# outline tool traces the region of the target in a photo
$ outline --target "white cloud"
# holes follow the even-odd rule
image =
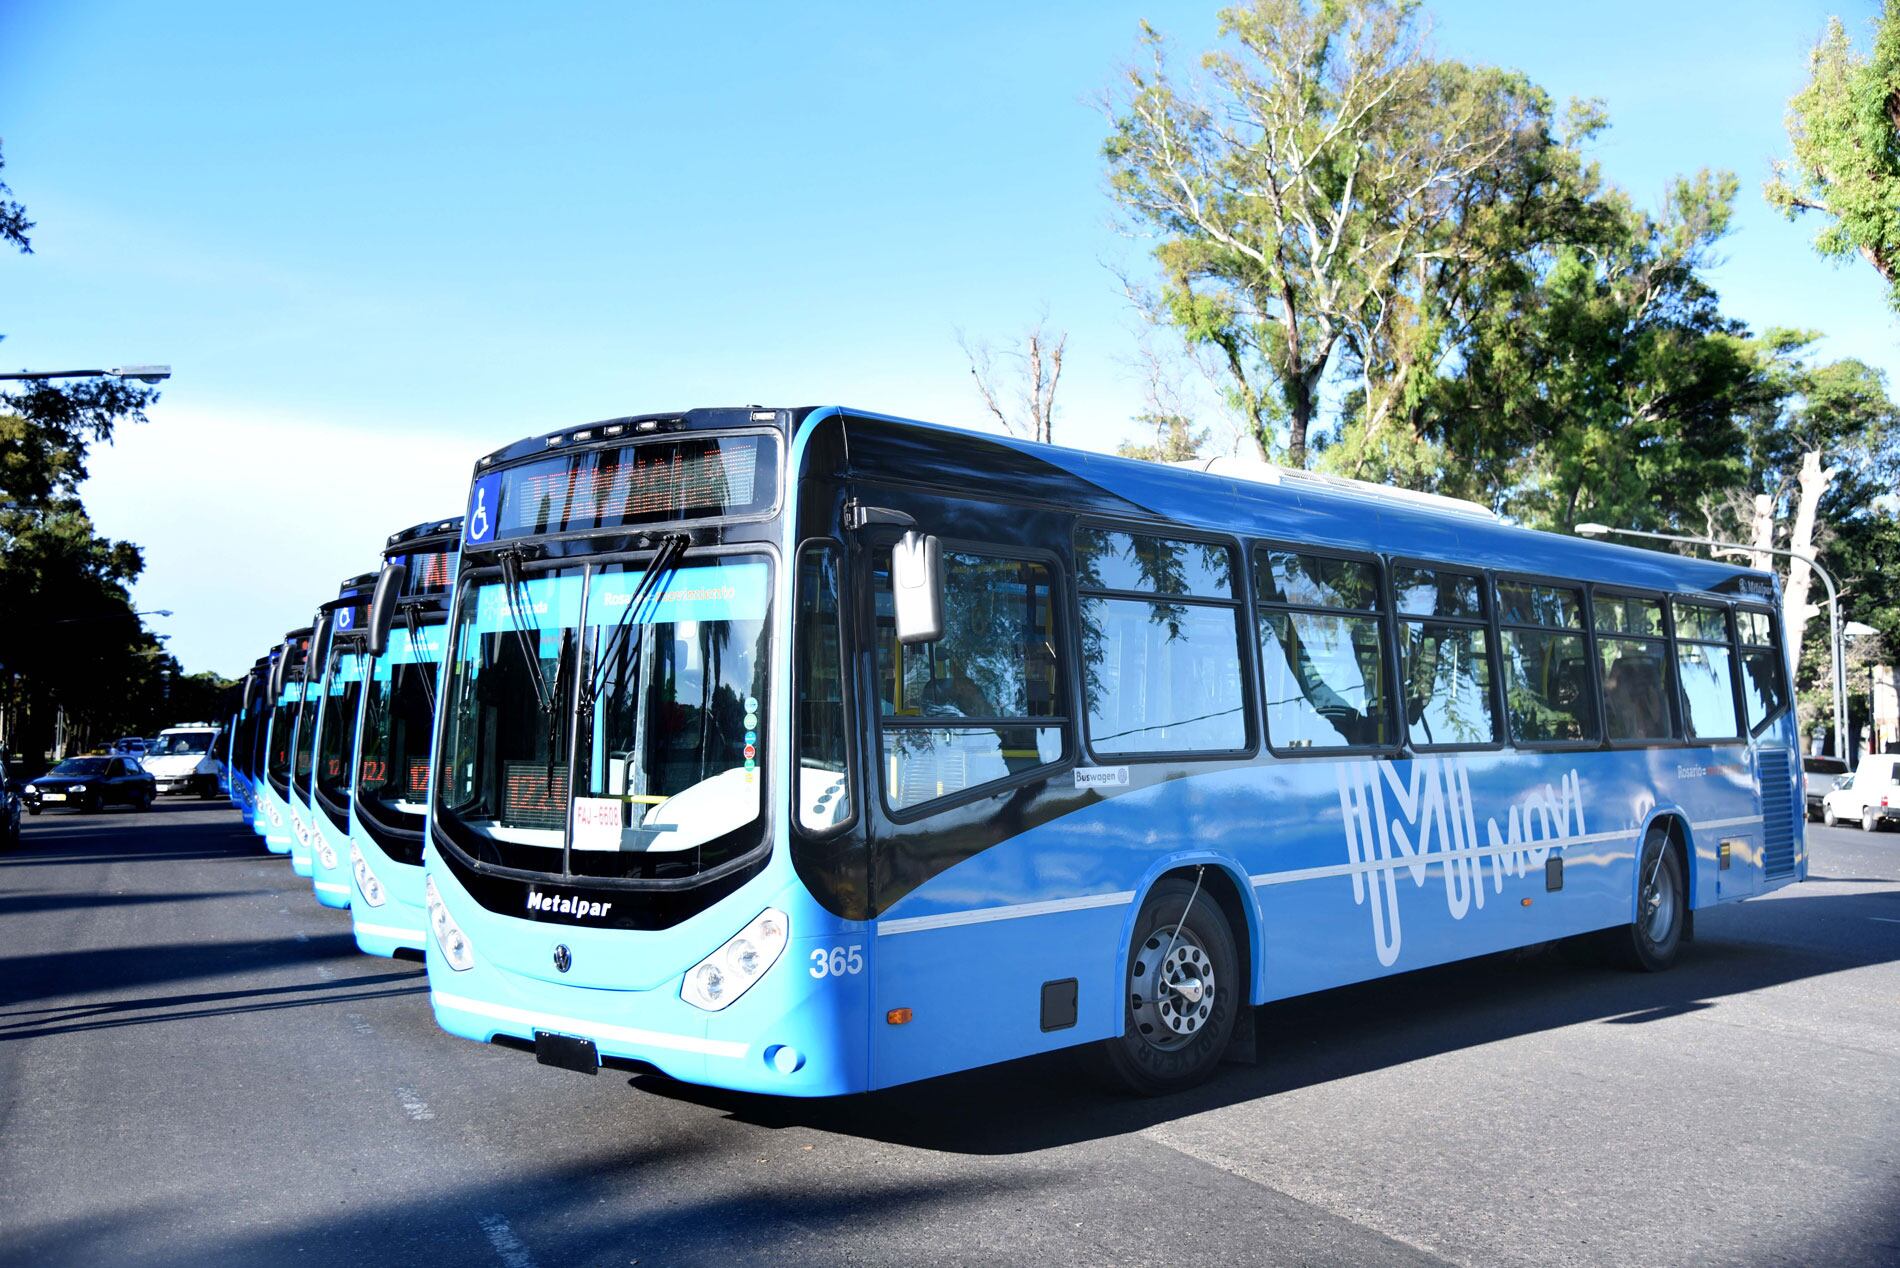
[[[244,416],[160,404],[147,425],[119,429],[112,445],[94,450],[83,496],[102,533],[137,543],[145,552],[146,570],[135,590],[140,608],[171,608],[174,618],[147,617],[152,629],[173,635],[168,647],[189,672],[210,669],[235,675],[294,626],[302,625],[347,576],[375,570],[388,533],[427,519],[459,514],[475,458],[517,436],[410,433],[277,414]]]

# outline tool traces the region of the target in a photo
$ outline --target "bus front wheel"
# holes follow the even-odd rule
[[[1224,1057],[1240,1007],[1239,991],[1242,979],[1234,939],[1219,905],[1205,889],[1186,879],[1169,878],[1154,886],[1137,918],[1128,958],[1124,1005],[1124,1033],[1101,1043],[1097,1051],[1099,1066],[1113,1083],[1141,1095],[1160,1095],[1183,1090],[1206,1080]]]
[[[1677,958],[1686,922],[1687,894],[1680,854],[1672,848],[1666,832],[1654,831],[1647,836],[1637,869],[1638,890],[1635,922],[1610,932],[1618,959],[1627,967],[1637,971],[1656,972],[1669,968]]]

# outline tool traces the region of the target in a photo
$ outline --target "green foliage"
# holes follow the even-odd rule
[[[1842,22],[1836,17],[1810,55],[1810,83],[1790,101],[1786,122],[1794,157],[1774,163],[1774,177],[1765,185],[1765,197],[1791,220],[1810,211],[1825,221],[1814,242],[1822,255],[1841,259],[1859,253],[1888,283],[1890,304],[1900,309],[1900,0],[1887,0],[1875,28],[1872,55],[1858,55]]]
[[[25,208],[21,204],[6,197],[11,191],[4,181],[0,181],[0,242],[15,246],[21,253],[31,254],[31,247],[27,232],[35,226],[26,216]],[[0,155],[0,170],[4,170],[5,164],[4,157]]]
[[[1414,0],[1255,0],[1221,11],[1221,47],[1201,58],[1207,94],[1176,80],[1161,35],[1143,25],[1144,66],[1129,70],[1105,150],[1114,195],[1134,225],[1155,236],[1160,289],[1150,311],[1222,368],[1226,398],[1264,454],[1304,467],[1322,383],[1340,355],[1410,357],[1420,342],[1398,336],[1426,306],[1431,260],[1482,253],[1483,208],[1502,190],[1523,187],[1522,173],[1551,142],[1548,98],[1517,74],[1434,59],[1426,53]]]
[[[1123,441],[1116,450],[1120,456],[1164,463],[1187,461],[1201,456],[1209,440],[1209,429],[1196,427],[1189,418],[1179,413],[1150,411],[1137,415],[1135,421],[1152,432],[1153,438],[1150,442]]]

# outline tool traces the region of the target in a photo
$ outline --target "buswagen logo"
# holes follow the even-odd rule
[[[583,898],[546,894],[531,888],[527,893],[526,904],[528,910],[551,914],[571,915],[577,917],[602,917],[611,909],[612,903],[592,902]]]
[[[1486,843],[1481,843],[1468,769],[1463,759],[1419,758],[1410,761],[1409,779],[1395,762],[1342,763],[1337,773],[1354,905],[1369,905],[1374,945],[1381,966],[1393,966],[1401,952],[1398,874],[1406,870],[1417,887],[1424,888],[1430,863],[1441,861],[1448,914],[1457,921],[1485,903],[1484,870],[1488,860],[1493,893],[1503,893],[1507,877],[1525,877],[1542,869],[1553,850],[1584,842],[1587,837],[1580,775],[1573,769],[1555,786],[1533,787],[1509,804],[1504,828],[1491,816],[1485,822]]]

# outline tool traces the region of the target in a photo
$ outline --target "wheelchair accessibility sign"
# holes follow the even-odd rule
[[[470,545],[481,545],[494,539],[502,490],[502,474],[496,473],[479,479],[474,483],[464,524],[464,541]]]

